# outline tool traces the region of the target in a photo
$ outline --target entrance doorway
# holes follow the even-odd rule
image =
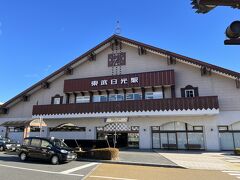
[[[98,127],[96,128],[97,134],[97,139],[102,140],[107,139],[110,146],[110,147],[114,147],[114,140],[115,142],[115,147],[120,148],[139,148],[139,127],[137,126],[130,126],[130,127],[125,123],[110,123],[103,127]]]
[[[115,146],[118,148],[128,147],[128,133],[124,133],[118,132],[116,134],[116,142]],[[110,147],[114,147],[115,133],[109,133],[108,132],[107,137]]]

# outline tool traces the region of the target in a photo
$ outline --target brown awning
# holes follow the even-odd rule
[[[19,121],[7,121],[1,124],[0,125],[0,126],[9,127],[16,127],[31,126],[46,126],[46,124],[42,119],[42,123],[40,119],[32,119],[34,120]]]

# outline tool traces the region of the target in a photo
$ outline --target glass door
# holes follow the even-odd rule
[[[168,148],[171,149],[177,149],[177,142],[176,133],[168,133]]]
[[[186,132],[177,132],[177,141],[178,149],[187,149],[187,145],[186,147],[187,143],[187,136]]]

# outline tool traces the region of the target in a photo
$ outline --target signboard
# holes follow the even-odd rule
[[[106,118],[105,121],[107,123],[119,123],[128,122],[128,118],[127,117],[125,118]]]
[[[64,81],[64,92],[73,92],[90,91],[94,91],[112,89],[122,89],[126,88],[143,87],[160,86],[169,85],[175,85],[174,70],[164,70],[166,71],[161,71],[145,72],[139,73],[125,74],[119,75],[105,76],[93,77],[77,79],[69,79]]]

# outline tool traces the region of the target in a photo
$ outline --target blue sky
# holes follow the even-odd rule
[[[76,0],[0,0],[0,75],[1,79],[0,88],[0,102],[4,102],[27,88],[99,43],[113,34],[116,21],[119,20],[122,30],[121,35],[133,39],[188,56],[234,70],[239,72],[240,68],[240,46],[224,46],[223,42],[225,38],[224,32],[227,26],[233,21],[239,19],[240,11],[232,9],[228,7],[219,7],[207,14],[203,15],[196,14],[191,8],[190,0],[181,1],[139,0],[123,0],[119,1],[107,0],[88,0],[86,1]]]

